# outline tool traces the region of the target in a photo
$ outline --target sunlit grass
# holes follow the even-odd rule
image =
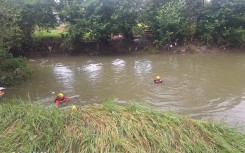
[[[52,30],[46,31],[48,30],[36,31],[34,34],[34,38],[38,39],[42,39],[57,38],[55,39],[59,38],[62,38],[62,34],[64,38],[65,36],[67,33],[68,32],[63,32],[62,30],[58,29],[54,29]]]
[[[125,106],[119,106],[111,101],[107,101],[104,105],[80,107],[75,112],[70,109],[65,109],[47,108],[44,106],[38,106],[31,103],[15,99],[10,101],[5,101],[0,103],[0,148],[1,152],[93,152],[129,152],[133,153],[138,152],[142,153],[157,152],[245,152],[245,135],[239,132],[235,129],[229,128],[220,123],[209,123],[205,121],[194,120],[169,112],[159,112],[152,110],[147,110],[140,107],[136,104],[132,104]]]
[[[43,40],[48,39],[58,39],[67,37],[67,35],[68,33],[63,31],[59,29],[55,29],[51,30],[48,31],[46,30],[38,31],[34,32],[34,38],[37,39]],[[86,34],[81,38],[81,41],[85,41],[92,40],[91,35],[89,32],[88,33],[84,33]]]

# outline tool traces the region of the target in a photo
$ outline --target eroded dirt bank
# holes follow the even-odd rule
[[[112,40],[104,43],[100,43],[93,41],[82,42],[73,46],[77,47],[68,47],[63,44],[61,39],[56,40],[52,39],[48,39],[38,43],[35,47],[30,48],[29,51],[25,52],[24,56],[30,57],[51,56],[74,55],[84,54],[93,55],[116,54],[130,54],[153,53],[176,53],[180,54],[195,53],[207,53],[230,52],[245,52],[245,48],[226,48],[222,46],[198,45],[193,45],[193,44],[173,46],[157,47],[154,46],[150,43],[141,42],[137,42],[127,43],[122,40]]]

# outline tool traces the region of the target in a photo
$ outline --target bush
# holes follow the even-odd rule
[[[30,74],[31,76],[31,70],[28,68],[26,60],[24,57],[13,57],[13,55],[9,52],[7,48],[0,44],[0,85],[5,85],[9,86],[10,85],[14,85],[23,82]]]

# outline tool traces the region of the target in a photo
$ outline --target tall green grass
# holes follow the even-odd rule
[[[95,106],[79,107],[77,111],[73,112],[69,109],[48,108],[44,106],[38,106],[29,102],[16,99],[9,101],[4,101],[0,103],[0,152],[82,152],[86,153],[91,152],[128,152],[133,153],[140,152],[140,153],[161,152],[245,152],[245,135],[239,132],[235,129],[229,128],[222,124],[218,123],[209,123],[205,121],[194,120],[169,112],[157,112],[153,110],[147,110],[142,108],[135,104],[124,106],[119,106],[114,103],[109,101],[102,105]]]

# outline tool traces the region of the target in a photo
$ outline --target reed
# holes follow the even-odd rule
[[[84,152],[128,152],[133,153],[138,152],[142,153],[157,152],[245,152],[245,135],[237,130],[229,127],[221,123],[211,123],[204,121],[191,119],[187,117],[181,116],[171,112],[160,112],[145,109],[135,104],[130,104],[126,106],[121,106],[117,105],[112,101],[108,101],[103,105],[79,107],[77,111],[71,111],[71,109],[65,109],[61,110],[54,108],[48,108],[44,106],[38,105],[18,99],[14,99],[9,101],[4,101],[0,103],[0,152]]]

